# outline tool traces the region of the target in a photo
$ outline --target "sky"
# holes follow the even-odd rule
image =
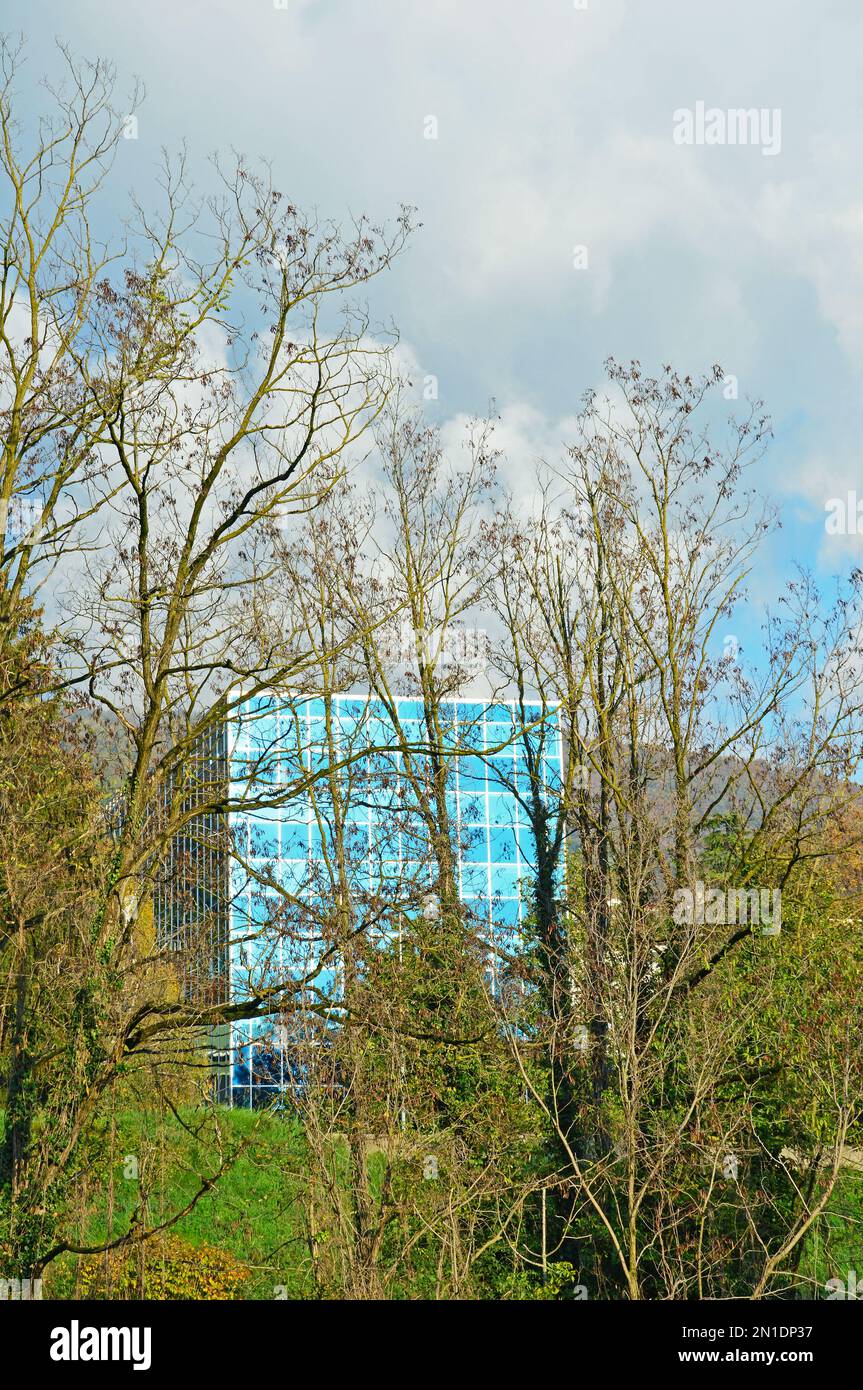
[[[740,399],[762,398],[774,422],[774,440],[751,481],[778,503],[783,529],[768,546],[750,590],[756,603],[775,596],[792,561],[810,566],[824,581],[863,558],[863,535],[831,534],[824,525],[828,500],[863,488],[861,461],[863,338],[863,7],[858,0],[576,0],[167,0],[121,5],[104,0],[4,0],[2,28],[30,35],[24,114],[42,104],[36,80],[56,68],[55,35],[81,54],[112,59],[124,87],[139,75],[147,90],[135,138],[123,142],[110,185],[120,215],[128,190],[146,191],[162,149],[185,143],[205,185],[208,154],[232,149],[271,160],[275,181],[297,205],[340,220],[364,211],[377,221],[395,217],[402,202],[416,205],[422,225],[392,272],[375,289],[374,311],[393,320],[421,373],[437,377],[439,397],[428,407],[446,431],[495,402],[508,480],[518,491],[538,458],[557,459],[584,391],[602,384],[604,358],[638,359],[652,372],[666,362],[695,375],[716,361],[737,380]],[[725,112],[752,110],[756,122],[732,145]]]

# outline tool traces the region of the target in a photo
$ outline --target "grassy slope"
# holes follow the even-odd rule
[[[248,1265],[252,1273],[244,1292],[248,1298],[274,1298],[277,1285],[284,1285],[289,1297],[308,1297],[312,1293],[300,1210],[296,1198],[305,1161],[303,1138],[298,1126],[288,1119],[228,1110],[219,1113],[221,1125],[231,1147],[255,1134],[251,1145],[237,1158],[212,1191],[202,1197],[194,1209],[171,1230],[194,1245],[205,1243],[228,1250]],[[196,1142],[169,1115],[166,1145],[151,1156],[149,1222],[158,1221],[186,1205],[199,1186],[198,1175],[214,1171],[213,1147]],[[140,1184],[123,1178],[123,1156],[144,1152],[155,1128],[150,1118],[127,1114],[118,1116],[117,1152],[120,1156],[114,1168],[114,1217],[111,1234],[117,1235],[128,1229],[129,1219],[140,1198]],[[75,1296],[75,1258],[67,1255],[50,1270],[45,1292],[50,1298]],[[107,1238],[107,1184],[95,1199],[93,1215],[85,1227],[83,1243],[98,1244]]]
[[[292,1298],[313,1297],[306,1242],[298,1196],[307,1161],[302,1133],[297,1123],[289,1118],[226,1110],[218,1112],[225,1137],[231,1147],[247,1139],[253,1140],[217,1184],[173,1230],[193,1245],[209,1244],[231,1252],[252,1270],[243,1296],[253,1299],[273,1299],[278,1285]],[[826,1279],[846,1278],[850,1270],[863,1277],[863,1174],[847,1172],[833,1197],[826,1230],[808,1242],[798,1273],[807,1297],[823,1296]],[[198,1186],[197,1174],[213,1171],[212,1147],[196,1142],[169,1115],[166,1145],[151,1156],[150,1182],[149,1221],[184,1207]],[[155,1134],[155,1118],[129,1113],[118,1116],[117,1152],[120,1157],[115,1165],[113,1234],[125,1231],[140,1194],[140,1184],[122,1178],[122,1156],[146,1151]],[[75,1259],[69,1255],[54,1264],[46,1280],[47,1297],[75,1297]],[[87,1243],[100,1243],[107,1235],[107,1187],[103,1184],[96,1196],[84,1234]]]
[[[822,1222],[817,1236],[809,1238],[800,1267],[800,1277],[805,1281],[804,1296],[812,1297],[817,1289],[819,1297],[826,1297],[824,1287],[827,1280],[837,1278],[847,1281],[849,1272],[856,1271],[858,1278],[863,1278],[863,1173],[845,1171],[840,1178],[826,1215],[826,1222]]]

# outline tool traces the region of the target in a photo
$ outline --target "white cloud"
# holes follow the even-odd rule
[[[741,395],[761,396],[786,428],[767,458],[763,481],[819,502],[859,479],[860,375],[863,350],[863,201],[858,191],[861,149],[858,58],[863,12],[857,1],[731,0],[719,8],[694,5],[691,0],[593,0],[581,11],[568,0],[445,0],[407,6],[403,0],[290,0],[282,13],[268,0],[118,8],[103,0],[86,0],[62,15],[62,31],[81,52],[106,51],[124,75],[139,71],[149,87],[138,139],[122,149],[112,186],[119,209],[129,183],[139,187],[162,144],[186,138],[194,159],[219,146],[271,157],[276,181],[297,203],[340,218],[363,208],[384,219],[403,201],[418,203],[424,226],[394,274],[372,290],[411,343],[400,350],[409,371],[438,374],[448,425],[497,398],[512,490],[527,490],[535,457],[556,454],[567,420],[607,353],[640,356],[651,371],[665,359],[696,373],[718,358],[740,378]],[[672,113],[699,100],[723,108],[782,108],[782,153],[772,160],[749,148],[678,147],[672,140]],[[8,27],[33,28],[25,0],[7,0]],[[430,112],[439,118],[439,139],[423,140],[423,121]],[[573,269],[573,246],[588,247],[589,270]],[[822,545],[821,526],[812,522],[812,554]]]

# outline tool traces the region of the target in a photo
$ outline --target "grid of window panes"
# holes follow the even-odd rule
[[[380,701],[357,695],[338,695],[330,700],[260,697],[248,701],[228,729],[231,799],[249,808],[231,818],[234,859],[231,880],[231,997],[242,998],[277,980],[311,977],[317,1000],[331,998],[337,1010],[339,983],[338,959],[322,956],[328,942],[319,922],[332,895],[329,872],[336,797],[341,824],[347,826],[347,866],[356,925],[370,935],[379,929],[381,899],[402,905],[406,913],[433,911],[435,874],[427,832],[416,799],[430,792],[433,765],[420,702],[402,697],[389,712]],[[526,891],[534,868],[535,842],[517,793],[527,794],[526,737],[539,752],[543,778],[552,796],[560,776],[561,745],[557,719],[534,706],[517,710],[512,703],[454,700],[442,706],[438,747],[446,768],[445,793],[455,841],[459,893],[472,926],[488,944],[488,967],[492,988],[498,948],[514,944],[528,907]],[[232,1103],[254,1106],[271,1103],[286,1086],[287,1053],[271,1018],[235,1023],[232,1041]]]
[[[167,854],[154,878],[153,907],[158,945],[172,950],[181,966],[183,997],[207,1004],[226,998],[228,929],[224,875],[226,859],[225,827],[220,813],[208,808],[223,798],[227,771],[225,728],[221,721],[201,735],[181,773],[168,778],[162,789],[160,812],[187,815],[201,808],[171,840]]]
[[[163,785],[160,804],[151,815],[195,812],[181,831],[172,837],[165,859],[155,870],[153,889],[153,913],[157,944],[172,952],[183,998],[204,1006],[227,1000],[229,987],[229,963],[228,862],[226,828],[223,814],[212,807],[224,799],[227,775],[226,728],[221,720],[201,734],[181,773],[174,773]],[[230,1100],[230,1033],[227,1024],[209,1028],[207,1036],[214,1099],[225,1102]]]

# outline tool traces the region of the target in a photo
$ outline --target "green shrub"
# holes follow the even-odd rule
[[[240,1290],[251,1272],[229,1252],[206,1244],[195,1246],[173,1235],[155,1238],[142,1245],[127,1246],[86,1262],[80,1272],[80,1296],[92,1298],[170,1300],[231,1300],[242,1296]]]

